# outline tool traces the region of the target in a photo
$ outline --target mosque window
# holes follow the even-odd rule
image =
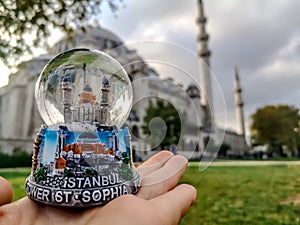
[[[135,124],[132,128],[132,133],[134,137],[139,138],[139,130],[137,126]]]

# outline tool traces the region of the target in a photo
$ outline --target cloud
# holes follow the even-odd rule
[[[116,18],[113,18],[111,13],[105,13],[101,16],[104,26],[116,31],[127,41],[155,40],[158,37],[163,36],[168,38],[168,41],[172,40],[171,34],[176,30],[178,34],[186,32],[186,29],[190,29],[190,22],[196,29],[195,20],[195,16],[197,12],[194,1],[179,1],[165,0],[163,3],[157,0],[151,1],[139,1],[129,0],[125,2],[126,6],[124,9],[120,9]]]
[[[233,81],[234,75],[233,68],[236,64],[239,68],[245,104],[245,112],[247,120],[258,108],[268,104],[286,103],[299,106],[298,100],[299,96],[298,86],[300,79],[298,65],[300,54],[300,18],[299,14],[300,2],[296,0],[266,0],[262,1],[258,0],[247,1],[241,0],[208,0],[204,1],[205,13],[208,18],[207,28],[210,38],[208,45],[212,52],[211,63],[212,69],[222,89],[227,107],[228,119],[228,126],[235,127],[235,111],[233,99]],[[197,1],[167,0],[163,2],[156,0],[142,2],[130,0],[125,2],[126,8],[119,13],[118,19],[109,19],[104,22],[110,29],[117,30],[125,41],[161,40],[181,45],[195,53],[198,51],[196,40],[198,29],[195,23],[197,15]]]
[[[300,20],[298,9],[300,6],[300,2],[292,0],[286,1],[247,1],[233,0],[230,1],[205,1],[207,7],[208,23],[208,28],[211,32],[211,41],[209,45],[213,53],[212,60],[212,67],[222,87],[224,94],[228,110],[229,121],[233,121],[234,114],[232,90],[233,90],[233,66],[238,65],[240,69],[240,73],[243,90],[243,98],[245,102],[245,113],[247,118],[256,111],[257,108],[269,104],[276,104],[283,103],[299,106],[298,100],[299,96],[298,85],[300,81],[299,71],[300,41],[300,31],[299,24]]]

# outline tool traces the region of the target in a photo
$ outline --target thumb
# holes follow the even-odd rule
[[[165,222],[161,224],[167,224],[174,225],[179,223],[182,218],[187,212],[188,210],[191,206],[196,200],[197,192],[195,188],[193,186],[185,184],[183,184],[176,187],[172,190],[151,200],[150,200],[155,206],[155,207],[160,209],[161,219]]]
[[[11,185],[7,180],[0,176],[0,206],[11,202],[13,197],[13,189]]]

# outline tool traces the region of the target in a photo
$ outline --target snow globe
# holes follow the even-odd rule
[[[140,176],[133,166],[129,132],[127,127],[122,127],[130,113],[132,102],[132,87],[127,73],[115,59],[104,53],[96,50],[81,48],[67,51],[56,56],[46,65],[40,75],[36,84],[35,94],[37,106],[42,118],[46,124],[41,126],[34,142],[31,173],[26,180],[26,191],[29,198],[37,202],[49,205],[66,207],[81,208],[103,205],[120,195],[129,194],[136,194],[141,184]]]

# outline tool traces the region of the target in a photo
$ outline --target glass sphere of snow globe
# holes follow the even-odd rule
[[[35,94],[39,111],[42,118],[47,125],[51,127],[60,124],[67,124],[73,130],[88,129],[95,125],[106,126],[114,126],[121,127],[125,122],[130,112],[132,103],[132,89],[129,77],[123,67],[112,57],[100,51],[88,49],[73,49],[66,52],[59,54],[48,63],[43,70],[36,85]],[[77,111],[85,105],[85,111],[81,112]]]

